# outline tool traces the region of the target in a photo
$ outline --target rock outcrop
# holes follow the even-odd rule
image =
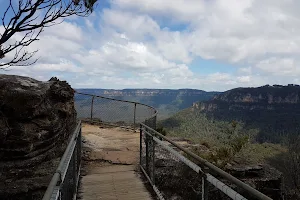
[[[280,200],[283,198],[282,195],[282,173],[280,172],[276,169],[275,168],[265,164],[266,165],[252,165],[254,166],[249,165],[233,166],[229,167],[225,170],[229,172],[229,173],[237,178],[242,181],[266,195],[274,200]],[[251,199],[251,196],[247,195],[247,193],[243,193],[241,190],[241,194],[242,194],[249,199]],[[231,187],[235,188],[235,185]]]
[[[60,159],[65,149],[69,137],[73,132],[76,125],[76,112],[74,108],[74,91],[67,82],[52,78],[46,82],[39,81],[26,77],[6,75],[0,75],[0,175],[0,199],[40,199],[58,165]]]

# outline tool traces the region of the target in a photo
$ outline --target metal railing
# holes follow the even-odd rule
[[[228,199],[243,200],[250,199],[271,200],[271,198],[258,191],[212,164],[186,149],[177,144],[145,124],[141,123],[140,126],[140,167],[143,172],[151,184],[159,199],[170,199],[175,193],[176,199],[200,199],[205,200],[210,199]]]
[[[43,200],[69,200],[76,199],[77,189],[79,180],[81,161],[81,121],[79,121],[74,132],[62,157],[58,167],[55,173],[52,178],[50,183],[43,197]]]
[[[175,195],[177,199],[203,199],[201,200],[226,199],[230,198],[237,200],[253,199],[272,200],[270,198],[210,163],[172,141],[156,131],[156,120],[157,112],[155,108],[136,102],[118,100],[110,98],[79,93],[75,93],[75,106],[78,118],[100,121],[102,123],[111,123],[119,126],[122,125],[135,126],[140,123],[140,168],[151,184],[159,199],[171,199]],[[79,122],[57,169],[44,195],[43,200],[56,200],[61,199],[70,200],[76,198],[78,184],[80,171],[81,157],[81,122]]]
[[[126,125],[135,127],[137,124],[142,122],[155,129],[156,127],[156,119],[157,113],[156,109],[150,106],[136,102],[126,101],[80,93],[75,93],[75,108],[77,112],[77,118],[82,120],[87,119],[90,121],[99,121],[102,123],[107,123],[118,126],[122,125]],[[77,189],[79,180],[81,160],[81,121],[79,121],[75,130],[62,157],[58,167],[43,197],[43,200],[67,200],[76,199]]]
[[[136,102],[121,100],[114,99],[101,96],[87,94],[76,92],[75,95],[75,106],[77,113],[77,117],[82,120],[97,121],[114,125],[120,126],[124,125],[125,126],[138,127],[139,123],[143,122],[153,128],[157,127],[156,126],[156,119],[157,113],[156,109],[148,105]]]

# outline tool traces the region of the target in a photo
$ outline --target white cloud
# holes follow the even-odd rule
[[[238,82],[243,83],[249,83],[251,81],[251,77],[249,76],[241,76],[237,77]]]
[[[76,87],[102,87],[113,88],[134,87],[195,88],[211,90],[223,90],[241,86],[257,86],[265,84],[299,82],[296,76],[300,75],[299,61],[300,51],[300,15],[297,9],[300,5],[298,1],[267,0],[263,1],[253,0],[217,0],[213,1],[201,0],[152,0],[111,0],[112,5],[84,19],[76,18],[64,22],[57,26],[46,28],[39,41],[32,44],[28,49],[32,50],[39,49],[37,57],[41,57],[37,65],[22,68],[18,67],[12,68],[9,73],[26,74],[41,79],[48,79],[54,75],[63,77],[72,83]],[[201,69],[204,65],[200,63],[197,70],[193,62],[196,58],[216,60],[226,66],[231,65],[234,70],[230,69],[226,70],[210,69],[209,73]],[[21,34],[16,34],[12,41],[21,37]],[[14,55],[10,53],[6,59]],[[2,30],[0,25],[0,34]]]
[[[194,0],[186,1],[176,0],[156,1],[149,3],[148,1],[128,0],[127,1],[115,0],[114,4],[120,8],[134,9],[152,16],[159,14],[169,19],[174,18],[177,20],[186,21],[192,28],[188,34],[181,33],[182,39],[185,43],[187,47],[181,49],[187,48],[192,53],[203,58],[210,59],[217,59],[234,63],[238,63],[244,61],[253,61],[262,57],[266,54],[279,54],[299,52],[299,36],[295,33],[300,31],[298,24],[300,15],[296,13],[294,7],[299,4],[297,1],[281,1],[277,0],[273,1],[268,0],[263,2],[256,0],[239,1],[235,0],[226,1],[222,0],[212,1],[202,1]]]
[[[266,59],[261,61],[257,63],[255,67],[260,70],[271,75],[291,76],[299,76],[300,74],[300,64],[299,60],[296,60],[292,58],[281,58],[271,57],[273,58]]]
[[[65,39],[70,41],[79,42],[77,43],[83,42],[83,38],[84,36],[82,28],[74,22],[65,22],[65,21],[61,23],[52,28],[46,30],[43,36],[47,36],[56,37],[60,39]]]
[[[134,9],[139,12],[144,13],[144,12],[159,15],[167,15],[171,18],[176,18],[176,20],[187,21],[187,22],[192,19],[199,17],[199,15],[205,11],[206,6],[210,4],[209,1],[187,0],[172,0],[174,1],[167,0],[163,1],[159,0],[146,1],[146,0],[142,1],[138,0],[113,0],[113,5],[122,9]]]
[[[241,67],[243,68],[239,68],[238,71],[239,74],[251,74],[252,72],[252,68],[250,67]]]

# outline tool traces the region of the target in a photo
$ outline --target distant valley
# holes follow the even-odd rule
[[[207,92],[202,90],[188,89],[180,89],[176,90],[166,89],[125,89],[121,90],[103,89],[77,89],[78,92],[108,97],[123,100],[139,102],[145,104],[155,107],[159,113],[159,120],[167,119],[175,114],[179,115],[187,109],[192,113],[198,113],[205,116],[208,120],[215,121],[230,122],[234,120],[243,123],[245,128],[258,131],[257,138],[258,141],[280,142],[288,134],[297,135],[300,130],[300,86],[290,84],[286,86],[276,85],[271,86],[269,85],[253,88],[237,88],[223,92]]]
[[[121,90],[105,89],[76,89],[77,92],[85,93],[90,94],[113,98],[123,100],[139,102],[145,104],[155,107],[158,111],[159,115],[158,114],[159,119],[164,119],[172,115],[181,110],[192,106],[196,102],[209,100],[220,92],[207,92],[202,90],[190,89],[180,89],[176,90],[166,89],[125,89]]]

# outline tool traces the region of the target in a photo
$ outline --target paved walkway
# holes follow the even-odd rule
[[[136,170],[138,158],[139,140],[139,133],[134,133],[131,131],[122,130],[121,128],[101,128],[97,126],[88,125],[84,124],[82,131],[83,131],[85,158],[83,170],[85,172],[82,177],[79,192],[80,199],[87,200],[150,200],[152,199],[150,194],[146,188],[140,176],[140,173]]]

